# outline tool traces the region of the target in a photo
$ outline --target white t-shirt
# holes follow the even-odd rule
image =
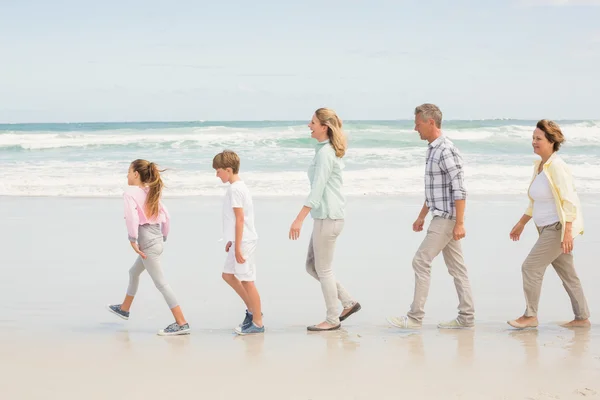
[[[257,240],[258,236],[254,224],[254,214],[252,198],[249,189],[243,181],[236,181],[230,185],[225,195],[223,205],[223,232],[225,241],[235,241],[235,230],[236,220],[233,208],[243,208],[244,214],[244,225],[242,238],[242,242],[253,241]]]
[[[529,192],[530,197],[534,200],[533,209],[533,219],[536,226],[540,227],[550,225],[560,221],[557,211],[555,202],[548,179],[544,171],[538,174],[532,183]]]

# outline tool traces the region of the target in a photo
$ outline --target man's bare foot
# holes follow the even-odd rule
[[[508,321],[508,324],[515,328],[521,329],[528,328],[533,328],[538,326],[538,321],[537,317],[532,317],[522,316],[512,321]]]
[[[569,328],[586,328],[591,326],[589,319],[582,320],[578,320],[576,319],[561,325],[562,327]]]

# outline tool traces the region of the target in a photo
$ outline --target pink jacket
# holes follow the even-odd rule
[[[123,196],[124,200],[124,216],[128,233],[128,237],[131,242],[136,242],[138,237],[138,229],[139,225],[150,224],[161,224],[161,230],[163,235],[163,239],[166,240],[170,229],[170,217],[167,209],[161,201],[159,205],[159,213],[157,217],[151,218],[147,217],[144,210],[148,192],[148,188],[143,189],[136,186],[130,186],[125,192]]]

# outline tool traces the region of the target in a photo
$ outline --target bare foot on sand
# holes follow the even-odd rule
[[[538,326],[538,321],[537,317],[532,317],[523,316],[511,321],[507,321],[509,322],[507,323],[515,328],[521,329],[528,328],[533,328]]]
[[[582,320],[578,320],[576,319],[561,325],[562,327],[569,328],[586,328],[591,326],[589,319]]]

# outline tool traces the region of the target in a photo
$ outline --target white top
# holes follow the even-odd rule
[[[541,227],[553,224],[560,221],[556,208],[555,202],[548,179],[544,171],[538,174],[530,186],[529,193],[530,197],[534,200],[533,207],[533,219],[536,226]]]
[[[223,205],[223,232],[225,241],[235,241],[235,230],[236,220],[233,208],[243,208],[244,214],[244,225],[242,238],[242,242],[253,241],[259,239],[254,225],[254,214],[252,198],[249,189],[243,181],[236,181],[230,185],[225,195]]]

